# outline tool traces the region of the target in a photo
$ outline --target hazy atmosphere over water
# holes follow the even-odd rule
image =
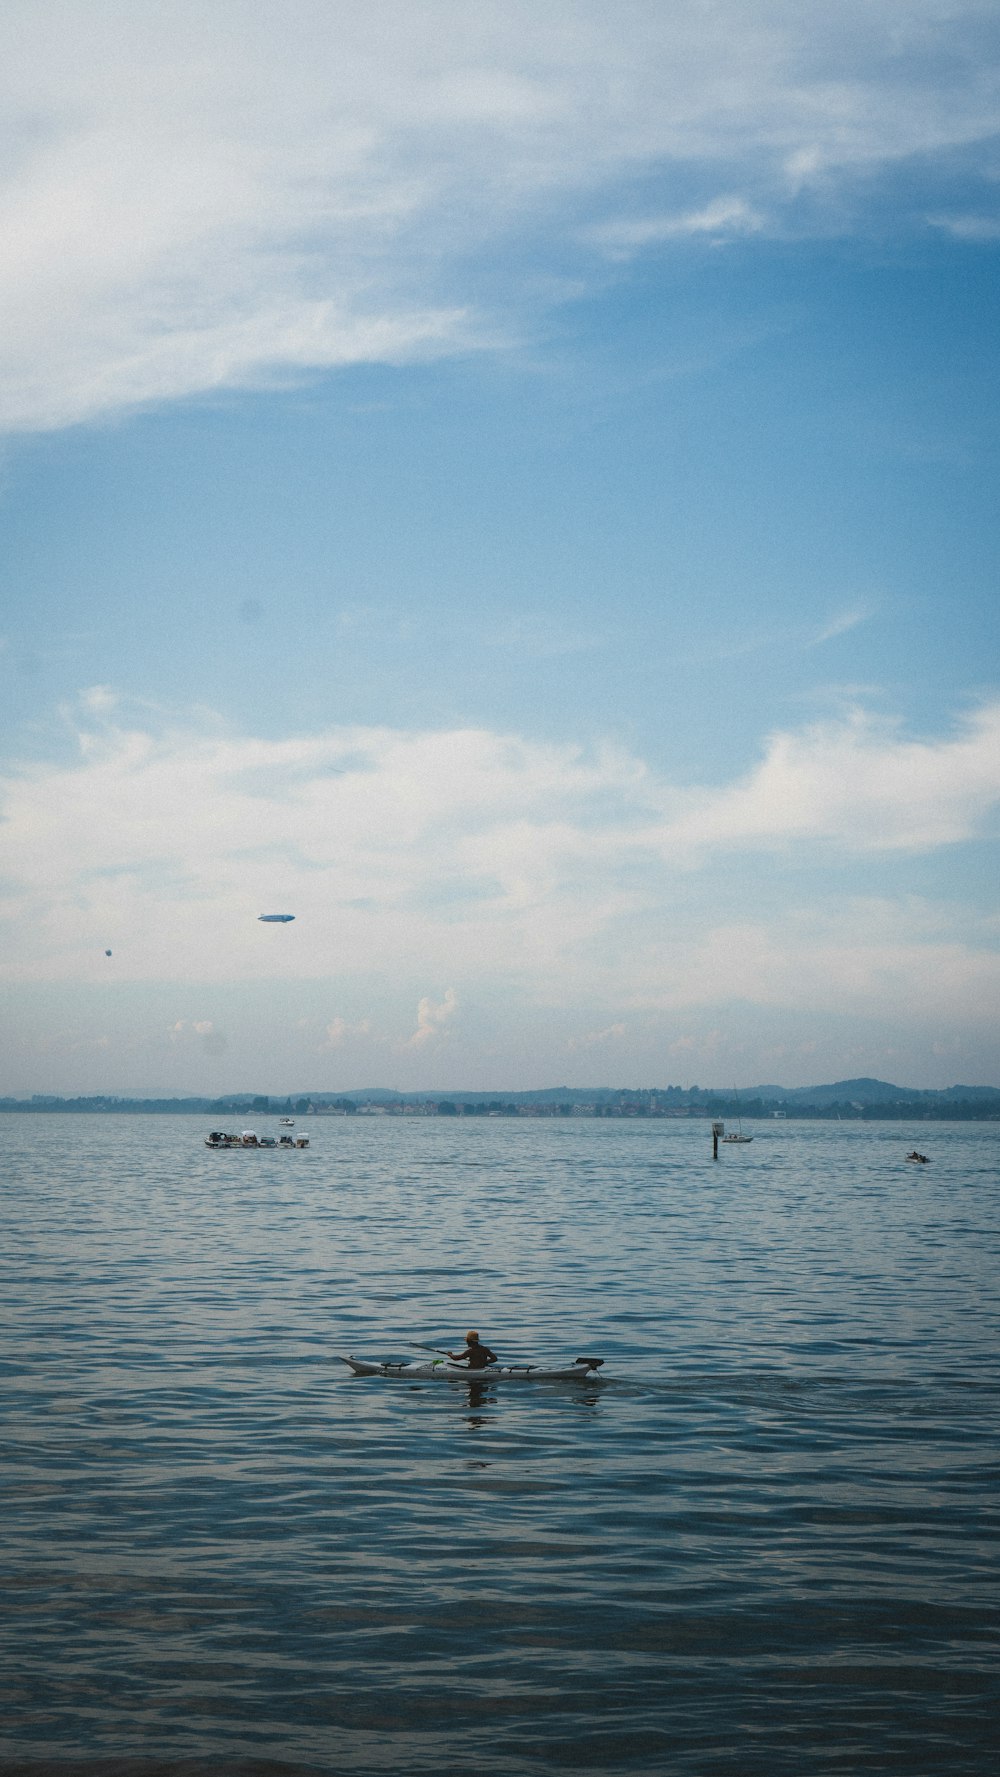
[[[1000,791],[1000,691],[997,680],[997,272],[1000,261],[1000,23],[995,5],[934,0],[483,5],[234,0],[157,7],[8,0],[0,27],[0,523],[3,559],[0,922],[6,1002],[0,1092],[200,1092],[780,1081],[791,1086],[868,1074],[922,1087],[1000,1082],[996,813]]]

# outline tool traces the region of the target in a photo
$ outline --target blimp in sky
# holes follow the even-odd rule
[[[258,916],[260,922],[267,923],[288,923],[294,921],[295,916],[287,913],[273,913]]]

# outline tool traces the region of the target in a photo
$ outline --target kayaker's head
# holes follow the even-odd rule
[[[466,1335],[466,1343],[470,1345],[479,1344],[479,1335],[477,1331],[468,1331]]]

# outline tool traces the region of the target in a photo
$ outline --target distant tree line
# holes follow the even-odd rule
[[[1000,1121],[1000,1090],[977,1088],[975,1097],[951,1096],[957,1089],[911,1093],[864,1102],[854,1099],[811,1099],[800,1091],[786,1098],[746,1097],[698,1088],[669,1087],[654,1089],[593,1090],[564,1088],[515,1094],[502,1098],[483,1093],[451,1098],[386,1092],[346,1095],[317,1094],[280,1097],[246,1093],[219,1097],[137,1098],[103,1095],[72,1097],[38,1094],[26,1099],[0,1098],[0,1111],[147,1114],[173,1114],[222,1117],[375,1112],[398,1115],[412,1113],[450,1117],[589,1116],[600,1118],[668,1118],[680,1116],[752,1121],[770,1118],[855,1121]]]
[[[520,1107],[515,1101],[490,1100],[457,1102],[449,1100],[436,1101],[432,1108],[440,1115],[449,1116],[459,1115],[470,1116],[518,1116]]]

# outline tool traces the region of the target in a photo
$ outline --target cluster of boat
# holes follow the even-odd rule
[[[301,1134],[294,1135],[282,1134],[277,1137],[269,1135],[258,1135],[255,1131],[247,1130],[238,1133],[211,1131],[205,1139],[205,1145],[212,1149],[230,1149],[234,1148],[249,1149],[273,1148],[302,1149],[309,1147],[309,1138]]]

